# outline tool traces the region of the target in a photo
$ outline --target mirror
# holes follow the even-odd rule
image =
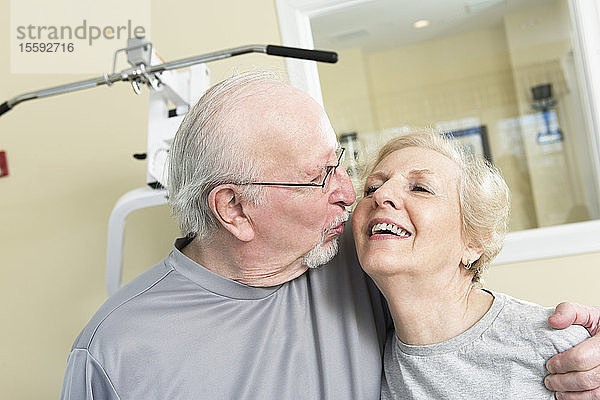
[[[315,48],[331,49],[340,52],[340,62],[336,65],[317,65],[325,108],[339,136],[355,133],[361,147],[367,152],[373,151],[381,142],[416,127],[432,127],[452,133],[472,151],[485,155],[501,170],[511,189],[512,198],[511,231],[551,226],[600,218],[599,190],[596,178],[598,165],[590,151],[590,142],[593,135],[583,111],[580,67],[574,53],[573,24],[567,0],[466,0],[424,1],[374,0],[340,3],[311,14],[310,23]]]

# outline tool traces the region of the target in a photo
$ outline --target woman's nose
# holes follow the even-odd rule
[[[403,202],[400,196],[392,190],[391,186],[384,184],[375,191],[373,195],[374,202],[377,207],[390,207],[396,209],[400,208]]]

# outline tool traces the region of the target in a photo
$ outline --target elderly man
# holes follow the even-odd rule
[[[210,89],[185,118],[172,145],[169,176],[170,201],[186,238],[177,240],[171,255],[121,289],[103,305],[77,338],[69,358],[62,394],[62,399],[378,399],[381,374],[381,353],[389,318],[380,294],[358,267],[351,237],[346,234],[341,255],[322,268],[312,268],[328,263],[338,251],[338,240],[348,216],[345,208],[356,200],[348,175],[338,166],[343,153],[323,109],[306,94],[261,74],[244,74],[225,81]],[[599,358],[564,355],[556,362],[556,371],[586,369],[600,362]],[[559,323],[566,325],[588,310],[564,312]],[[557,385],[572,385],[578,376],[555,375]],[[588,389],[577,382],[573,389]],[[594,344],[586,346],[600,353]]]

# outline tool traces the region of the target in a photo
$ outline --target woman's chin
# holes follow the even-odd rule
[[[387,255],[378,255],[376,256],[371,256],[360,260],[360,264],[363,270],[369,275],[373,277],[388,277],[404,273],[402,272],[407,272],[408,268],[398,263],[398,258]]]

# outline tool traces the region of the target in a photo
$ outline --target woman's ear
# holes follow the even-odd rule
[[[461,261],[465,266],[471,264],[475,262],[480,258],[483,253],[483,249],[478,246],[470,245],[469,245],[465,247]]]
[[[209,206],[217,219],[223,227],[239,240],[246,242],[252,240],[255,234],[253,226],[244,211],[245,201],[243,201],[237,185],[229,184],[224,184],[218,186],[211,190],[208,199]]]

